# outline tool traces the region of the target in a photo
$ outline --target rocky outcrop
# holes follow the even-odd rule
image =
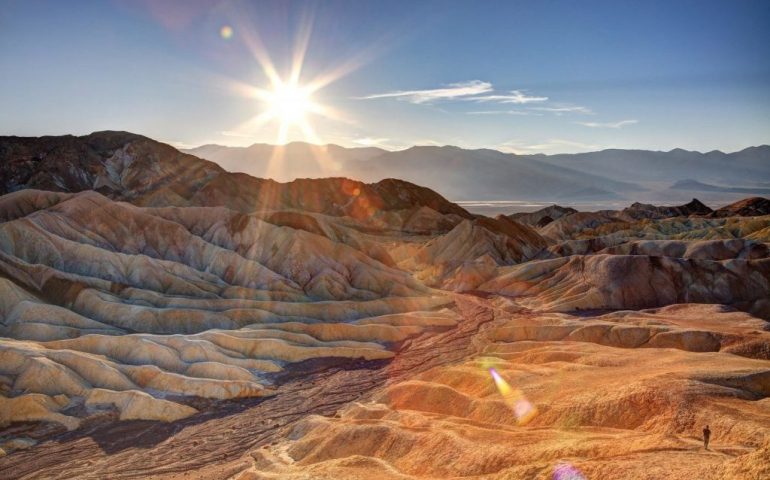
[[[562,248],[566,251],[578,251],[595,252],[607,247],[639,239],[656,240],[688,240],[737,239],[747,239],[762,242],[770,242],[770,216],[710,218],[702,217],[677,217],[658,220],[624,221],[617,219],[610,211],[596,213],[579,213],[553,222],[540,230],[541,235],[552,244],[554,248]]]
[[[7,387],[0,396],[15,413],[1,418],[1,422],[48,421],[75,428],[79,418],[94,409],[116,409],[120,418],[174,421],[197,413],[187,404],[196,398],[220,400],[271,395],[261,376],[281,371],[290,364],[325,358],[376,360],[391,359],[396,344],[428,330],[457,324],[453,314],[434,314],[441,322],[414,313],[452,304],[451,299],[426,287],[395,266],[383,246],[361,233],[362,225],[353,219],[338,222],[321,214],[276,213],[263,216],[245,214],[220,207],[180,207],[146,208],[112,200],[94,191],[66,194],[25,189],[0,198],[0,208],[5,220],[0,226],[0,334],[0,376]],[[402,321],[392,324],[383,315],[404,313]],[[73,415],[59,413],[65,404],[79,412]],[[352,324],[368,318],[372,323]]]
[[[634,220],[649,219],[657,219],[684,216],[699,215],[709,215],[713,210],[698,200],[694,199],[686,204],[678,206],[657,206],[648,204],[634,203],[629,207],[622,210],[619,215],[620,217]]]
[[[448,233],[430,240],[399,262],[401,268],[416,272],[417,278],[427,285],[464,290],[475,288],[482,281],[493,274],[497,266],[516,264],[533,258],[545,248],[545,242],[533,229],[504,217],[496,219],[478,219],[474,221],[465,220]]]
[[[538,227],[542,227],[553,221],[565,216],[577,213],[577,210],[569,207],[562,207],[558,205],[553,205],[531,212],[527,212],[515,213],[509,216],[510,219],[532,226]]]
[[[690,259],[715,260],[745,259],[750,260],[767,258],[770,254],[770,248],[768,244],[742,239],[722,240],[685,241],[677,240],[646,240],[629,242],[599,250],[597,253],[619,255],[636,255],[659,256]]]
[[[554,243],[578,237],[587,233],[591,236],[597,236],[592,233],[603,227],[610,226],[613,228],[621,228],[626,227],[629,223],[619,219],[614,211],[601,211],[599,212],[580,212],[563,217],[548,224],[539,230],[539,233],[548,240]]]
[[[580,309],[636,309],[663,306],[675,303],[713,303],[746,306],[760,313],[764,311],[770,289],[770,259],[718,261],[645,256],[603,255],[572,257],[530,262],[501,270],[501,275],[479,286],[479,290],[522,297],[521,303],[549,311],[570,311]]]
[[[738,238],[726,240],[641,240],[625,241],[617,236],[608,236],[590,239],[566,241],[549,248],[550,253],[557,256],[586,255],[597,253],[619,255],[641,255],[712,260],[747,259],[757,259],[766,258],[770,255],[770,251],[766,243]]]
[[[761,383],[747,380],[764,374],[766,362],[719,352],[720,343],[747,341],[761,322],[743,313],[702,305],[679,305],[655,311],[629,312],[577,318],[563,314],[507,315],[499,311],[492,327],[477,337],[478,351],[461,362],[449,362],[407,379],[391,382],[365,401],[350,403],[333,416],[310,416],[293,426],[282,441],[253,451],[253,463],[234,478],[245,480],[271,476],[284,478],[323,477],[413,478],[461,476],[475,478],[664,478],[670,474],[683,478],[761,478],[768,434],[766,397]],[[703,450],[698,433],[707,422],[714,434],[710,451]],[[567,332],[586,331],[582,338],[561,338]],[[643,332],[660,331],[645,343]]]
[[[718,209],[712,213],[712,216],[720,218],[723,217],[744,216],[757,216],[770,215],[770,199],[759,197],[754,197],[745,199],[736,202]]]

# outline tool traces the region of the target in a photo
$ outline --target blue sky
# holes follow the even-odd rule
[[[105,129],[129,130],[183,147],[211,143],[238,145],[277,141],[280,119],[249,121],[272,107],[244,91],[243,85],[270,91],[270,82],[254,51],[268,55],[280,77],[286,79],[304,33],[308,41],[299,82],[300,87],[335,72],[334,81],[312,93],[313,102],[326,108],[318,115],[308,111],[304,116],[315,141],[351,146],[377,145],[392,149],[418,144],[451,144],[471,148],[494,148],[522,153],[578,152],[612,147],[666,150],[673,148],[734,151],[753,145],[770,143],[770,1],[508,1],[504,2],[400,1],[251,2],[241,1],[5,1],[0,11],[0,135],[82,134]],[[286,140],[308,140],[308,131],[289,124]],[[233,29],[229,39],[221,36],[224,25]]]

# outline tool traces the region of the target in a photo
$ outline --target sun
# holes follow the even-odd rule
[[[248,128],[255,129],[270,123],[277,125],[278,131],[276,143],[284,144],[292,131],[298,131],[304,139],[317,144],[320,140],[316,135],[311,123],[311,116],[334,118],[335,114],[333,109],[318,102],[314,97],[314,93],[318,90],[318,86],[312,83],[302,85],[297,75],[292,75],[287,81],[281,78],[276,74],[272,74],[270,81],[270,86],[266,88],[249,87],[249,95],[256,100],[260,113],[248,122]]]
[[[288,83],[285,84],[281,82],[273,87],[273,90],[267,93],[266,98],[266,102],[270,116],[277,119],[288,128],[299,125],[305,122],[307,115],[317,109],[312,99],[311,92],[307,89],[296,84]]]
[[[356,55],[337,65],[331,65],[321,69],[308,78],[305,71],[305,56],[309,43],[311,27],[309,22],[299,29],[291,57],[284,60],[287,67],[284,72],[279,72],[257,32],[243,25],[238,28],[239,34],[238,38],[251,52],[261,72],[257,72],[263,84],[233,80],[228,83],[237,95],[255,100],[256,114],[231,130],[239,136],[248,137],[264,137],[267,132],[276,131],[274,144],[285,144],[289,138],[300,139],[318,145],[323,143],[316,131],[316,125],[328,131],[329,127],[323,128],[331,122],[353,123],[347,115],[327,103],[328,97],[321,101],[320,91],[365,63],[365,55]]]

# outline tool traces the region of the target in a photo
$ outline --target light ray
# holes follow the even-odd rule
[[[245,136],[262,137],[267,126],[275,136],[274,144],[281,145],[296,137],[316,145],[323,144],[316,122],[321,119],[350,124],[355,123],[341,111],[320,102],[316,94],[329,85],[352,72],[372,59],[384,46],[383,42],[379,42],[370,48],[362,50],[357,54],[347,56],[347,60],[336,66],[321,70],[320,74],[306,78],[307,57],[313,30],[313,11],[305,12],[294,37],[287,71],[278,72],[284,62],[275,62],[258,32],[247,26],[242,18],[234,18],[230,24],[233,31],[238,33],[231,38],[241,41],[253,58],[264,76],[263,84],[246,82],[228,79],[220,83],[237,96],[254,101],[258,113],[238,126],[229,130]],[[340,167],[331,157],[326,148],[318,146],[309,149],[309,155],[317,164],[322,173],[336,173]],[[287,150],[283,148],[275,148],[266,164],[264,174],[269,178],[286,177],[286,172],[282,171]]]
[[[256,60],[273,87],[282,84],[281,79],[261,39],[257,33],[246,28],[238,28],[243,32],[242,37],[244,43]]]
[[[291,72],[289,80],[290,84],[294,85],[298,84],[306,55],[310,37],[312,32],[312,21],[311,14],[305,14],[302,21],[295,40],[295,47],[293,53]]]

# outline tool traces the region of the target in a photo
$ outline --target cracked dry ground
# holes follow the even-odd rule
[[[456,306],[464,319],[457,328],[442,333],[427,333],[406,342],[397,357],[391,361],[345,361],[338,365],[326,366],[322,363],[301,365],[293,372],[284,372],[278,394],[268,398],[226,402],[210,410],[172,424],[146,421],[121,422],[95,426],[64,434],[27,451],[20,451],[11,456],[0,458],[0,478],[128,478],[149,477],[176,478],[226,478],[250,466],[250,451],[280,441],[290,426],[310,414],[332,416],[341,407],[350,402],[363,400],[387,383],[400,380],[435,366],[458,361],[474,352],[473,338],[484,324],[493,320],[494,316],[482,299],[457,295]]]

